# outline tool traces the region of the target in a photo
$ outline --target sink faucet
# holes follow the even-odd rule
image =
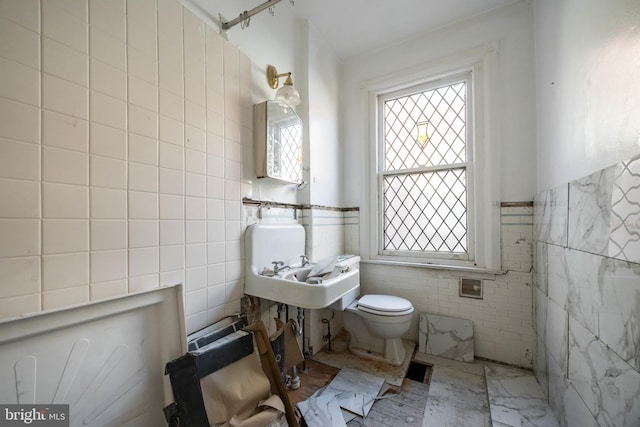
[[[300,256],[301,260],[301,266],[303,267],[307,265],[311,264],[309,260],[306,255],[302,255]]]
[[[273,270],[275,274],[277,274],[282,271],[288,269],[292,268],[291,267],[287,265],[285,265],[283,261],[274,261],[272,263],[274,267]]]

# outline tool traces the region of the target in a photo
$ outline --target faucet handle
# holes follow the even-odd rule
[[[281,269],[279,268],[284,266],[284,262],[282,261],[274,261],[272,262],[273,266],[273,272],[277,274]]]
[[[310,264],[310,262],[306,255],[302,255],[300,256],[301,260],[301,266],[303,267],[308,264]]]

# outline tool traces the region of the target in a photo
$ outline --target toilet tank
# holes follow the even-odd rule
[[[354,301],[358,298],[359,294],[360,286],[349,292],[329,306],[330,309],[338,311],[343,311]],[[359,265],[360,257],[352,255],[343,255],[338,257],[338,262],[337,260],[336,267],[342,268],[359,269]]]

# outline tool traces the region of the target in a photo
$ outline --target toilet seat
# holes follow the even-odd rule
[[[414,309],[410,301],[403,298],[387,295],[364,295],[358,300],[357,305],[358,310],[375,315],[386,316],[400,316],[413,313]]]

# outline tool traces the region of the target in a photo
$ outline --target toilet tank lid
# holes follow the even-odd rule
[[[387,295],[379,295],[374,294],[370,295],[363,295],[358,301],[358,306],[374,310],[390,312],[402,312],[413,308],[411,302],[403,298]]]

